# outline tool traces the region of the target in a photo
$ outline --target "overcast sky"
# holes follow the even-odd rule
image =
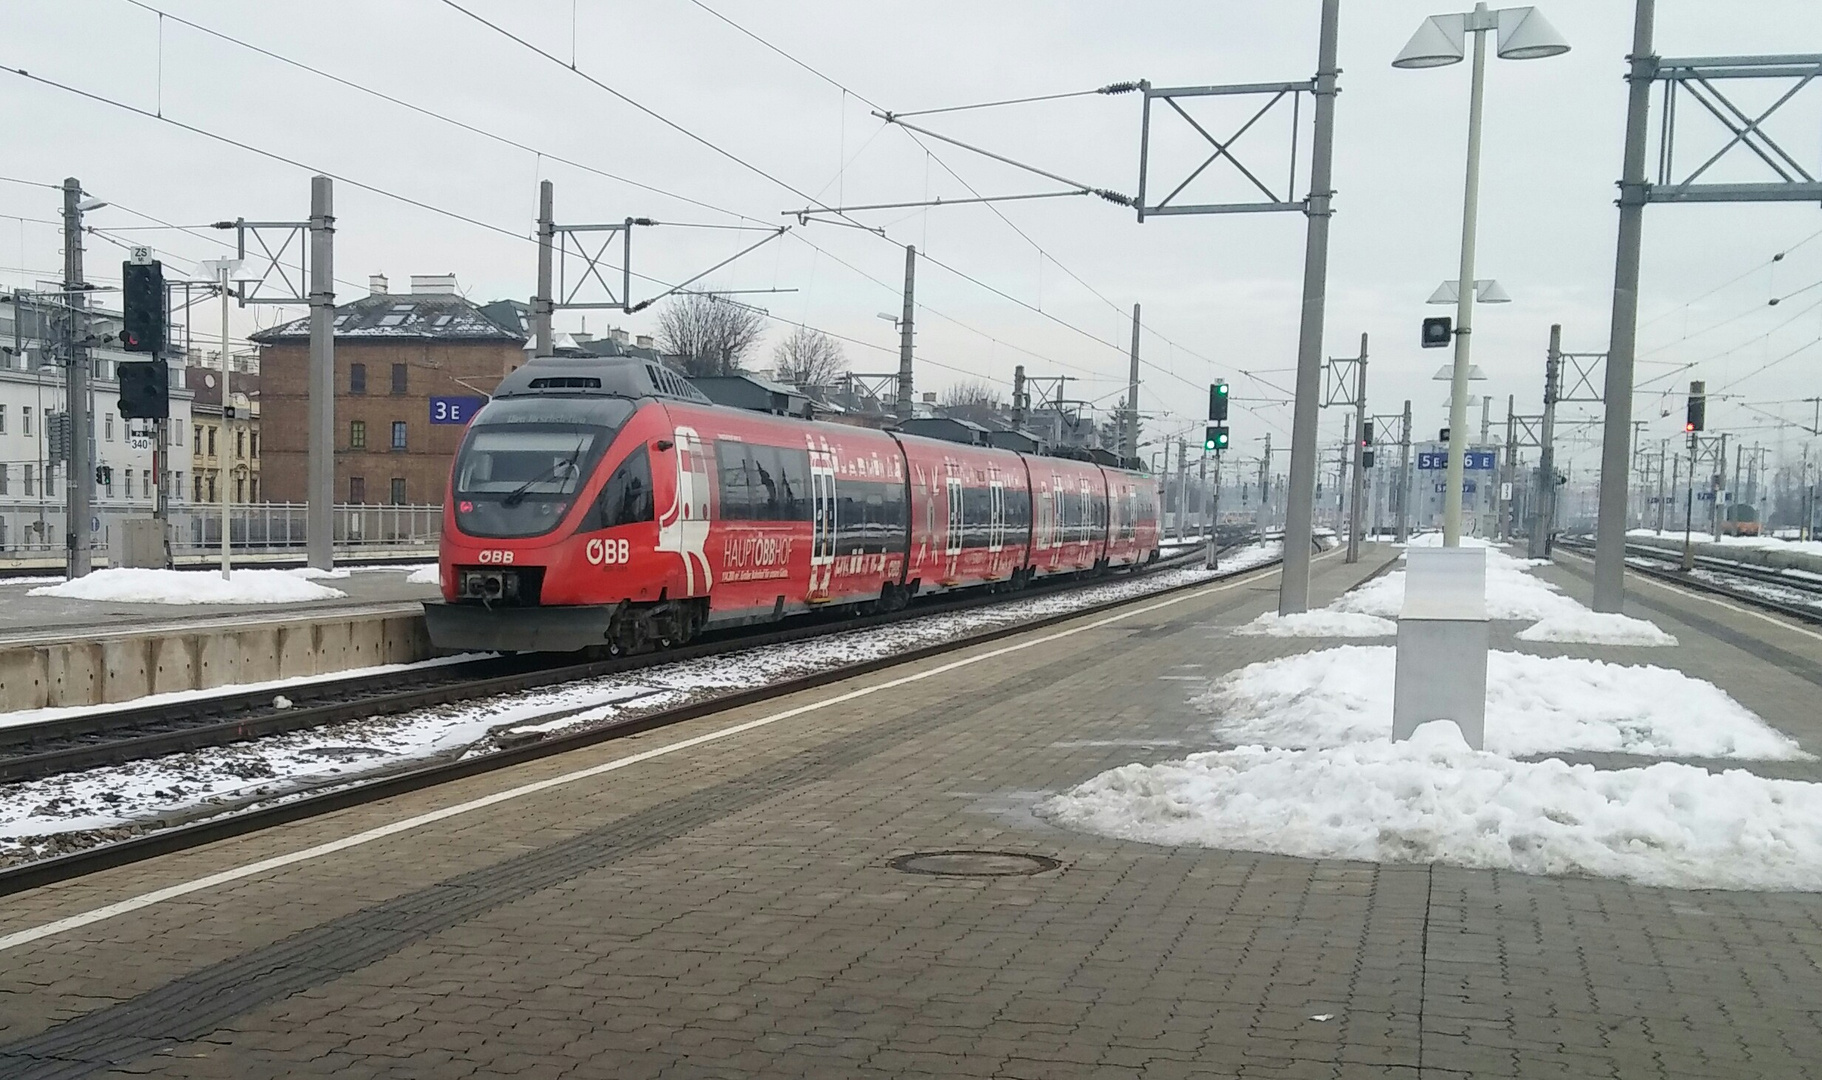
[[[1052,182],[880,123],[868,103],[903,111],[1093,88],[1124,79],[1185,86],[1308,78],[1314,71],[1318,6],[1313,0],[1104,3],[847,3],[732,0],[460,0],[461,5],[556,56],[547,60],[440,0],[13,0],[0,62],[289,158],[303,168],[0,71],[12,127],[5,176],[52,184],[71,174],[110,206],[89,217],[100,228],[264,218],[306,218],[311,170],[336,174],[338,299],[359,296],[370,274],[455,273],[470,299],[527,298],[534,284],[537,180],[555,181],[558,220],[575,224],[644,216],[679,224],[792,224],[792,231],[706,279],[724,289],[796,289],[748,297],[775,316],[774,339],[799,321],[845,336],[855,371],[895,370],[897,332],[875,313],[897,311],[905,243],[930,253],[917,276],[919,389],[977,377],[1008,389],[1015,363],[1034,376],[1070,375],[1069,396],[1113,405],[1124,391],[1130,304],[1143,303],[1147,437],[1198,425],[1209,380],[1233,379],[1237,452],[1254,456],[1261,434],[1287,446],[1305,221],[1294,213],[1149,219],[1090,197],[854,214],[888,235],[779,216],[815,198],[831,205],[921,200],[1057,190]],[[1478,276],[1498,279],[1516,302],[1480,309],[1473,341],[1498,426],[1512,393],[1522,414],[1540,410],[1547,328],[1558,321],[1573,352],[1607,348],[1630,0],[1558,0],[1542,8],[1574,48],[1553,60],[1489,61]],[[1326,354],[1351,356],[1370,334],[1372,412],[1392,414],[1410,397],[1423,438],[1446,420],[1446,384],[1430,379],[1448,352],[1416,348],[1427,296],[1457,272],[1469,66],[1402,72],[1388,63],[1435,5],[1428,0],[1343,0]],[[1648,207],[1636,414],[1652,442],[1681,429],[1682,392],[1692,376],[1729,396],[1711,402],[1709,426],[1800,454],[1812,423],[1822,342],[1822,286],[1822,215],[1810,204]],[[1133,193],[1138,169],[1139,98],[1087,96],[912,121],[1087,184]],[[1822,51],[1822,7],[1797,0],[1659,0],[1657,46],[1663,56]],[[0,221],[0,279],[31,283],[60,266],[56,192],[0,182]],[[679,282],[737,252],[759,233],[666,227],[636,233],[633,269],[658,281]],[[1293,131],[1287,98],[1233,146],[1242,163],[1283,193]],[[1154,116],[1151,195],[1173,188],[1202,157],[1194,130],[1161,108]],[[1822,85],[1803,90],[1768,127],[1807,168],[1818,171]],[[179,17],[533,148],[529,153],[337,84],[177,22]],[[161,229],[116,235],[154,243],[177,270],[222,252],[207,237]],[[1678,160],[1699,161],[1724,141],[1720,127],[1689,105],[1679,112]],[[1233,98],[1189,103],[1199,122],[1224,139],[1262,102]],[[1245,198],[1240,175],[1218,162],[1178,202]],[[115,277],[122,250],[91,237],[92,281]],[[587,326],[650,332],[651,316],[594,311]],[[724,151],[697,142],[568,69],[574,67]],[[1768,179],[1746,159],[1727,158],[1709,179]],[[237,317],[237,334],[295,313],[251,308]],[[1305,195],[1309,108],[1303,109],[1295,198]],[[1738,86],[1741,104],[1764,108],[1774,88]],[[1569,443],[1572,464],[1592,470],[1599,450]],[[1323,440],[1340,438],[1340,410],[1327,411]],[[719,11],[804,66],[717,18]],[[561,312],[558,328],[580,328],[581,313]],[[635,280],[635,299],[662,287]]]

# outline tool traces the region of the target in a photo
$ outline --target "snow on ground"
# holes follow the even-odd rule
[[[1487,609],[1491,619],[1519,619],[1533,621],[1587,610],[1549,583],[1527,572],[1530,568],[1547,564],[1547,560],[1527,560],[1514,558],[1488,546],[1486,570]],[[1406,573],[1403,569],[1392,571],[1344,595],[1330,607],[1334,610],[1397,619],[1403,605]],[[1463,537],[1464,546],[1485,546],[1484,542],[1471,545],[1473,538]],[[1414,537],[1410,543],[1420,546],[1425,537]]]
[[[1672,762],[1609,772],[1553,760],[1531,763],[1469,749],[1452,722],[1437,720],[1406,742],[1379,741],[1311,751],[1250,747],[1206,753],[1159,765],[1129,765],[1107,772],[1041,805],[1039,811],[1060,824],[1130,840],[1396,863],[1432,863],[1546,874],[1592,874],[1669,887],[1822,891],[1822,784],[1765,779],[1737,769],[1718,774]]]
[[[1579,611],[1558,613],[1547,617],[1516,634],[1517,639],[1528,641],[1646,646],[1676,646],[1678,640],[1649,621],[1614,613],[1598,613],[1584,609]]]
[[[1282,541],[1275,540],[1259,543],[1253,543],[1227,551],[1219,556],[1218,567],[1221,573],[1234,573],[1268,564],[1282,557]]]
[[[0,864],[63,849],[57,834],[119,827],[159,819],[196,815],[355,780],[366,773],[420,763],[429,758],[484,751],[494,731],[546,733],[621,720],[709,696],[766,685],[865,660],[889,657],[998,627],[1227,576],[1234,572],[1226,562],[1218,574],[1195,568],[1170,570],[978,609],[924,617],[897,624],[661,666],[538,691],[363,720],[235,745],[9,785],[0,806]],[[1254,550],[1249,557],[1268,562],[1276,554]]]
[[[215,570],[188,571],[159,569],[107,568],[61,584],[30,589],[28,595],[114,602],[186,605],[191,604],[239,604],[288,603],[341,598],[347,595],[339,590],[317,584],[286,570],[236,569],[228,580]]]
[[[1274,611],[1265,612],[1251,622],[1236,628],[1231,632],[1240,635],[1260,635],[1278,637],[1369,637],[1394,635],[1397,629],[1396,622],[1372,615],[1323,609],[1318,609],[1282,616]]]
[[[1593,659],[1494,651],[1489,654],[1485,744],[1490,751],[1516,756],[1565,751],[1618,752],[1651,756],[1756,759],[1807,759],[1794,740],[1773,728],[1714,685],[1669,668],[1615,664]],[[1194,702],[1216,718],[1214,734],[1223,743],[1300,749],[1337,747],[1387,737],[1391,732],[1395,663],[1395,646],[1340,646],[1252,664],[1219,679]]]
[[[1717,538],[1708,532],[1692,530],[1688,535],[1691,542],[1698,544],[1710,544],[1746,548],[1765,548],[1814,555],[1822,555],[1822,541],[1804,541],[1799,539],[1765,535],[1753,536],[1721,536]],[[1635,529],[1628,531],[1627,536],[1633,538],[1674,542],[1677,546],[1683,543],[1685,535],[1681,530],[1667,530]]]
[[[420,585],[440,585],[440,570],[438,564],[429,564],[411,569],[405,580],[407,584]]]
[[[1533,621],[1534,625],[1517,634],[1521,640],[1639,646],[1675,646],[1677,640],[1649,621],[1617,615],[1597,614],[1528,571],[1550,561],[1515,558],[1477,538],[1463,537],[1463,545],[1487,548],[1487,606],[1489,618]],[[1395,619],[1403,606],[1406,571],[1395,570],[1341,596],[1328,610]],[[1440,538],[1432,534],[1412,538],[1413,546],[1434,546]]]
[[[351,570],[347,568],[322,569],[307,566],[305,567],[288,569],[285,572],[307,580],[345,579],[351,577]]]

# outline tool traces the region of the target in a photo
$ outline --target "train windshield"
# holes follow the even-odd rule
[[[608,398],[506,398],[489,403],[474,419],[456,459],[453,488],[458,526],[468,535],[488,537],[525,537],[546,534],[558,525],[610,443],[635,410],[633,402]]]

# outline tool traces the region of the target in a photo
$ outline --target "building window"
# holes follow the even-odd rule
[[[258,502],[260,498],[259,478],[255,475],[251,480],[250,502]]]
[[[366,445],[366,438],[365,421],[352,420],[349,426],[349,444],[351,449],[364,449]]]
[[[176,470],[171,475],[171,496],[177,500],[181,500],[184,489],[184,474],[182,470]]]
[[[217,452],[216,438],[218,429],[214,426],[210,426],[207,430],[207,456],[212,458],[216,456]]]
[[[235,482],[235,502],[245,503],[245,478],[237,478]]]
[[[0,463],[0,497],[9,494],[9,484],[8,467],[5,463]]]
[[[203,478],[200,474],[193,477],[193,501],[199,502],[203,501]]]
[[[242,430],[236,432],[236,448],[235,453],[237,458],[245,458],[246,454],[246,432]]]
[[[152,498],[156,495],[151,469],[142,470],[142,490],[147,498]]]
[[[259,432],[253,431],[250,437],[250,444],[251,458],[257,460],[259,456]]]
[[[366,394],[366,372],[365,365],[360,363],[350,364],[349,375],[349,393],[354,394]]]
[[[112,480],[113,474],[111,468],[103,466],[101,475],[103,480],[103,492],[106,497],[113,498],[113,484]]]
[[[391,479],[391,504],[396,505],[404,505],[406,501],[406,478],[396,477]]]
[[[104,436],[106,441],[113,441],[114,437],[114,424],[115,418],[114,414],[110,412],[105,415]]]
[[[202,450],[203,440],[202,427],[199,423],[193,426],[193,435],[192,452],[195,454],[200,454]]]
[[[23,406],[21,411],[22,413],[22,426],[24,435],[29,436],[33,435],[33,408],[30,406]]]
[[[401,326],[411,318],[414,312],[414,305],[410,303],[395,304],[390,311],[377,322],[376,326],[389,328]]]
[[[26,496],[31,496],[35,494],[34,481],[34,465],[28,463],[23,465],[23,491]]]
[[[122,469],[123,493],[123,497],[130,501],[133,497],[133,486],[132,477],[133,473],[131,469]]]
[[[354,476],[349,478],[349,502],[356,504],[365,504],[365,490],[364,477]]]
[[[6,406],[0,403],[0,434],[5,434],[6,430]]]
[[[392,426],[392,434],[391,445],[394,450],[407,450],[407,423],[403,421],[393,421]]]
[[[392,364],[391,369],[391,392],[396,395],[408,393],[408,369],[406,364]]]

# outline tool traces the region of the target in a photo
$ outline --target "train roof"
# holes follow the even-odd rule
[[[1054,448],[1050,452],[1036,454],[962,442],[904,430],[861,428],[715,403],[682,376],[657,362],[628,357],[535,357],[504,377],[492,396],[499,398],[538,396],[594,396],[677,401],[754,418],[797,425],[808,424],[850,437],[865,433],[994,453],[1009,453],[1035,459],[1063,459],[1119,471],[1144,472],[1124,466],[1113,455],[1070,448]]]
[[[684,378],[658,362],[628,357],[553,357],[536,357],[505,376],[493,393],[495,398],[558,395],[600,396],[636,399],[645,397],[684,401],[705,406],[713,403]]]

